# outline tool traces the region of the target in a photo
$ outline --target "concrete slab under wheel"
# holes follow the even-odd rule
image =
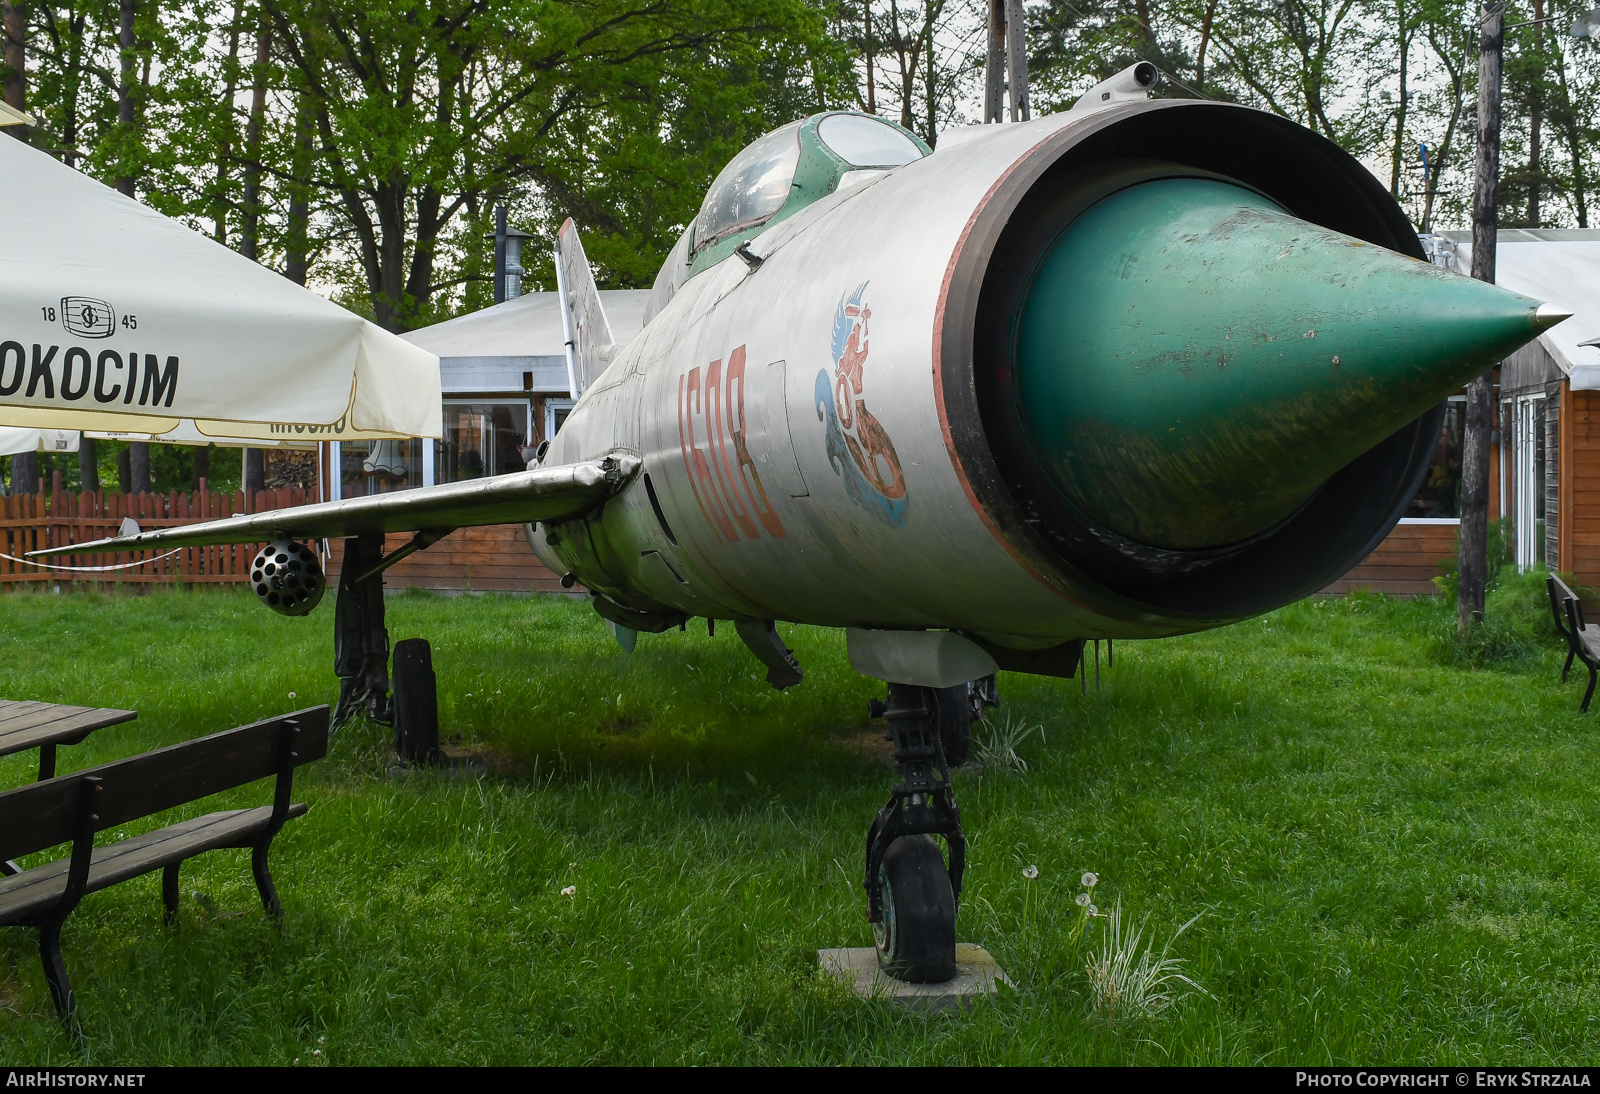
[[[985,949],[975,944],[957,943],[957,974],[951,981],[934,984],[916,984],[898,980],[885,974],[879,967],[876,948],[870,947],[827,949],[818,951],[819,964],[825,973],[851,986],[857,995],[869,999],[884,999],[925,1009],[940,1010],[963,1006],[978,998],[995,994],[999,984],[1015,986]]]

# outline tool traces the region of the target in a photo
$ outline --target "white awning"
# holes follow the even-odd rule
[[[567,394],[569,387],[565,342],[558,293],[535,292],[402,335],[408,342],[439,355],[442,387],[446,396],[524,391],[546,394]],[[643,328],[643,314],[651,292],[644,290],[599,290],[599,296],[618,345],[627,345]]]
[[[422,349],[20,142],[4,136],[0,145],[0,425],[167,435],[184,424],[200,437],[301,441],[440,436],[442,421],[438,358]]]

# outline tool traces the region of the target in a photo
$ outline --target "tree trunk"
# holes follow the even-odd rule
[[[1493,408],[1493,367],[1489,368],[1468,384],[1462,460],[1460,518],[1458,549],[1458,633],[1465,637],[1483,619],[1487,578],[1487,532],[1489,440]],[[1501,109],[1500,102],[1504,4],[1496,3],[1490,6],[1481,25],[1476,170],[1474,196],[1472,277],[1492,284],[1495,278],[1499,153]]]
[[[1535,71],[1531,89],[1528,174],[1529,182],[1527,227],[1534,229],[1540,228],[1541,153],[1543,82],[1543,67],[1541,64]],[[1545,14],[1543,0],[1533,0],[1534,20],[1542,20]],[[1536,24],[1534,31],[1542,39],[1543,27]]]
[[[227,244],[227,198],[229,163],[232,151],[231,144],[234,132],[233,102],[237,85],[237,62],[240,40],[240,25],[243,13],[243,0],[236,0],[230,31],[229,48],[226,65],[226,81],[221,106],[223,122],[218,150],[214,223],[214,237],[218,243]]]
[[[1196,56],[1196,89],[1204,96],[1205,86],[1205,59],[1212,33],[1218,0],[1208,0],[1204,14]]]
[[[875,48],[870,0],[864,6],[864,21],[866,64],[866,113],[876,114],[874,56]]]
[[[264,122],[271,43],[271,27],[264,12],[258,25],[256,59],[254,68],[251,107],[247,126],[240,253],[252,260],[258,260],[260,207],[259,194],[262,171],[261,158],[261,138]]]
[[[1566,76],[1564,59],[1558,53],[1557,62],[1563,106],[1559,112],[1559,123],[1565,136],[1572,162],[1572,183],[1571,192],[1574,198],[1578,227],[1583,230],[1588,228],[1586,197],[1586,183],[1583,171],[1584,142],[1578,128]]]
[[[244,479],[243,488],[252,495],[265,489],[265,468],[264,451],[259,448],[246,448],[244,452]]]
[[[1401,176],[1405,155],[1405,133],[1407,117],[1408,60],[1410,33],[1407,26],[1404,6],[1397,9],[1397,16],[1400,22],[1399,33],[1398,80],[1399,99],[1396,117],[1396,125],[1391,158],[1391,195],[1399,200]]]
[[[78,457],[80,488],[83,492],[96,493],[101,489],[95,439],[80,433]]]
[[[132,493],[131,451],[127,448],[122,448],[117,455],[118,492],[124,494]]]
[[[313,120],[307,99],[302,96],[297,102],[296,125],[291,177],[288,186],[290,197],[287,216],[285,246],[286,253],[285,276],[299,285],[305,285],[308,274],[309,252],[309,186],[307,181],[313,166]]]
[[[925,27],[927,44],[925,89],[926,95],[926,127],[925,138],[931,147],[937,147],[936,115],[938,86],[936,79],[936,73],[934,41],[937,17],[942,9],[942,4],[931,4],[927,4]]]
[[[1148,0],[1135,0],[1135,12],[1141,43],[1146,47],[1152,47],[1155,43],[1155,38],[1151,24],[1150,6]]]
[[[0,3],[0,26],[3,30],[4,40],[3,59],[4,68],[3,93],[5,103],[19,110],[26,109],[26,11],[21,3]],[[20,140],[26,140],[29,127],[25,126],[7,127],[12,135]]]
[[[150,455],[150,443],[134,442],[129,445],[130,493],[148,493],[152,491]]]
[[[120,21],[119,36],[120,58],[120,81],[118,85],[118,122],[123,131],[124,147],[118,158],[122,161],[123,173],[118,179],[117,190],[131,198],[135,196],[136,180],[132,173],[127,145],[132,143],[136,117],[133,89],[135,57],[135,28],[136,0],[120,0]]]
[[[900,124],[906,129],[914,131],[914,118],[912,107],[917,70],[917,54],[915,42],[909,42],[900,25],[898,4],[892,0],[889,5],[890,25],[890,39],[896,54],[899,69],[901,114]]]
[[[1464,108],[1464,90],[1465,84],[1464,67],[1459,69],[1450,63],[1452,57],[1447,43],[1442,43],[1429,31],[1426,35],[1435,54],[1445,66],[1452,91],[1452,108],[1443,137],[1431,158],[1420,228],[1424,234],[1432,230],[1432,219],[1437,200],[1441,173],[1449,165],[1454,145],[1454,139]]]
[[[27,452],[12,455],[12,471],[11,494],[37,494],[39,490],[38,478],[39,474],[37,453]]]
[[[77,167],[78,153],[76,147],[79,134],[78,106],[81,78],[83,74],[83,35],[85,18],[79,13],[68,21],[69,42],[64,52],[66,58],[61,107],[62,111],[62,162],[70,167]]]

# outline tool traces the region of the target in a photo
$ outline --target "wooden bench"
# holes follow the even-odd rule
[[[134,711],[71,706],[32,701],[0,701],[0,757],[36,748],[40,748],[39,780],[49,779],[55,775],[57,745],[79,743],[95,730],[135,719],[138,715]]]
[[[1589,681],[1580,706],[1580,712],[1587,712],[1596,687],[1596,683],[1600,668],[1600,626],[1586,624],[1581,603],[1577,595],[1556,575],[1552,574],[1547,579],[1547,587],[1556,627],[1567,641],[1568,653],[1562,669],[1561,680],[1566,682],[1574,657],[1582,661],[1589,671]]]
[[[0,879],[0,925],[37,927],[43,969],[59,1014],[67,1020],[75,1004],[60,948],[61,927],[85,894],[161,869],[165,923],[177,921],[179,868],[184,860],[218,848],[250,848],[255,882],[268,915],[281,916],[282,909],[269,872],[267,856],[270,842],[287,819],[304,814],[306,805],[291,803],[293,769],[326,755],[329,708],[320,706],[0,793],[0,858],[15,858],[70,842],[71,856]],[[271,776],[277,776],[272,805],[216,812],[95,848],[96,833]]]

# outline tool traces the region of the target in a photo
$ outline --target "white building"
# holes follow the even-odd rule
[[[421,440],[331,445],[332,464],[341,469],[335,498],[520,471],[526,466],[521,449],[534,447],[554,434],[572,406],[562,322],[556,293],[542,292],[523,295],[494,306],[405,334],[403,338],[439,356],[444,404],[443,441]],[[648,290],[602,290],[599,295],[618,345],[625,344],[640,332]]]

